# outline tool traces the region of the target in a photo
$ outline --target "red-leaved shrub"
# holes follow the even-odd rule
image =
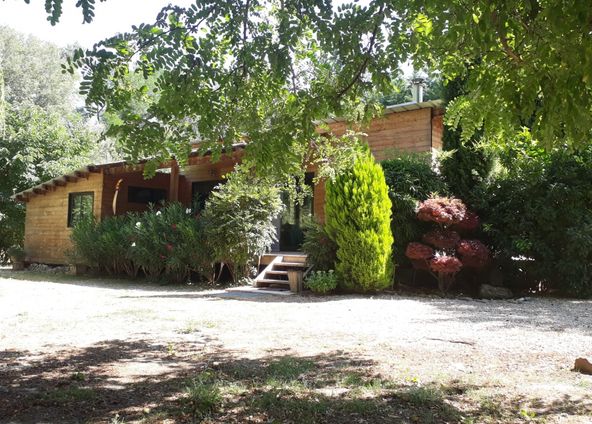
[[[439,226],[423,235],[422,241],[430,246],[416,242],[409,243],[405,252],[406,256],[410,259],[414,269],[427,270],[438,280],[438,286],[442,292],[446,292],[454,282],[457,274],[463,267],[479,269],[485,267],[489,261],[490,253],[488,248],[481,242],[477,240],[462,240],[457,230],[464,234],[476,230],[479,225],[479,218],[475,213],[468,211],[461,199],[442,197],[433,197],[419,204],[416,217],[420,220],[435,223]]]
[[[423,235],[422,240],[426,243],[437,248],[442,249],[455,249],[457,245],[461,239],[459,234],[455,231],[438,229],[435,229]]]
[[[430,268],[433,272],[438,273],[452,275],[458,273],[461,269],[463,265],[459,259],[453,256],[445,255],[433,257],[430,262]]]
[[[412,242],[408,244],[405,253],[408,258],[412,260],[428,260],[434,256],[434,249],[424,244],[416,242]]]
[[[460,231],[464,232],[468,232],[476,230],[479,227],[480,223],[479,217],[473,212],[467,210],[464,217],[461,221],[454,225],[454,228]]]
[[[464,266],[475,268],[481,268],[488,264],[490,254],[489,250],[480,240],[461,240],[458,245],[457,252],[461,256],[461,260]]]
[[[433,197],[420,203],[417,214],[418,220],[435,222],[440,224],[447,225],[458,224],[464,219],[466,212],[466,207],[460,199],[443,197]]]

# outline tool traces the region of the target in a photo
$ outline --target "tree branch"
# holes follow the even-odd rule
[[[336,98],[338,100],[350,90],[359,80],[366,69],[370,60],[371,56],[375,43],[377,34],[381,24],[384,12],[384,4],[382,4],[379,12],[377,16],[378,20],[373,30],[366,53],[365,52],[365,57],[361,65],[351,81],[341,90],[337,93]]]
[[[247,36],[248,24],[248,16],[250,4],[250,0],[246,0],[243,21],[243,33],[242,35],[243,49],[247,48],[246,47]],[[244,55],[244,51],[243,50],[242,67],[242,75],[244,79],[245,77],[246,79],[247,73],[246,63]]]
[[[503,49],[507,56],[515,63],[521,66],[524,62],[521,56],[516,53],[508,43],[508,39],[504,33],[503,35],[503,30],[500,26],[500,24],[497,13],[498,12],[494,11],[491,16],[497,33]]]

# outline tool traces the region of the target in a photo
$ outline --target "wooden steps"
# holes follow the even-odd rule
[[[267,271],[267,275],[283,275],[287,277],[288,273],[288,271],[284,270],[269,270],[271,271]]]
[[[307,266],[307,264],[306,263],[294,262],[289,262],[286,261],[282,262],[276,263],[276,266],[285,267],[302,268],[306,268]]]
[[[268,263],[266,267],[257,277],[254,283],[255,287],[278,287],[290,290],[289,271],[300,271],[303,275],[307,272],[309,268],[306,262],[308,255],[296,253],[289,253],[281,254],[281,253],[274,256]]]

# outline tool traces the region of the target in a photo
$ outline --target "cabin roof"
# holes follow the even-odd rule
[[[433,100],[421,102],[410,102],[393,105],[386,106],[384,110],[383,114],[386,115],[393,113],[397,113],[414,110],[432,108],[442,108],[444,103],[443,101],[438,99],[439,100]],[[328,124],[346,121],[346,118],[340,117],[329,117],[321,120],[315,121],[315,124],[325,123]]]
[[[141,165],[146,163],[150,159],[142,159],[136,163],[132,163],[126,160],[109,162],[101,164],[88,165],[64,175],[54,178],[12,195],[11,198],[19,201],[23,201],[28,197],[46,193],[50,187],[63,186],[71,182],[76,182],[78,179],[87,177],[91,173],[99,173],[106,169],[129,165]],[[189,157],[194,157],[202,155],[206,156],[212,154],[211,150],[201,153],[199,148],[192,148]],[[231,148],[232,151],[241,150],[246,146],[246,143],[242,142],[233,144]]]

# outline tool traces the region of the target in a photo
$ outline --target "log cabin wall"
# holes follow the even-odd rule
[[[87,178],[80,178],[75,182],[70,182],[63,186],[55,186],[44,194],[34,195],[27,201],[26,210],[24,247],[27,261],[51,264],[63,264],[67,263],[66,251],[71,248],[70,236],[71,230],[68,226],[68,210],[69,194],[77,192],[92,192],[94,197],[93,208],[94,215],[98,220],[101,214],[103,178],[102,173],[90,173]]]
[[[433,148],[441,149],[442,119],[440,113],[430,107],[409,111],[387,114],[380,118],[373,119],[367,127],[358,130],[368,135],[365,138],[375,158],[379,162],[389,158],[398,151],[417,152],[431,152]],[[324,222],[325,187],[323,182],[314,186],[314,216],[320,222]],[[329,124],[329,131],[336,136],[344,134],[348,127],[343,121]]]
[[[443,113],[435,113],[432,118],[432,150],[435,150],[439,151],[443,149],[442,139],[444,127],[443,122]]]

